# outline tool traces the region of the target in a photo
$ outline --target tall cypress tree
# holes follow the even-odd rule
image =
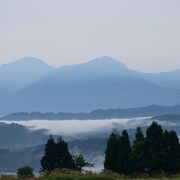
[[[119,173],[126,174],[128,173],[129,163],[129,155],[132,149],[131,148],[131,147],[128,134],[126,130],[123,130],[122,132],[122,136],[120,137],[119,146],[119,155],[120,159],[119,166]]]
[[[72,156],[68,150],[68,144],[60,137],[56,144],[52,136],[51,135],[47,142],[45,146],[45,150],[44,155],[41,160],[42,171],[46,173],[48,173],[57,168],[62,168],[73,169],[75,168],[74,161]]]
[[[132,172],[145,172],[145,155],[146,149],[145,144],[145,140],[144,136],[140,127],[139,126],[136,130],[135,134],[135,138],[132,150],[129,156],[129,171]]]
[[[41,160],[42,171],[45,172],[49,172],[56,168],[56,163],[55,165],[56,160],[56,156],[54,152],[56,151],[56,142],[55,144],[54,140],[52,136],[50,136],[45,146],[45,150],[44,155]]]
[[[163,166],[162,168],[163,150],[163,143],[162,139],[163,131],[162,127],[158,123],[154,122],[147,128],[146,135],[145,143],[146,149],[145,157],[146,163],[146,169],[149,173],[150,172],[158,170],[162,170]]]
[[[74,163],[73,158],[68,149],[68,144],[60,137],[57,142],[56,147],[56,153],[55,151],[56,157],[56,164],[57,168],[61,168],[74,169],[75,167]]]
[[[104,167],[106,170],[110,170],[116,172],[120,171],[119,170],[119,141],[120,137],[118,132],[116,131],[114,131],[110,136],[108,140],[107,141],[107,146],[105,152],[105,158]]]
[[[135,135],[135,140],[131,150],[128,134],[124,129],[121,136],[118,134],[111,134],[110,139],[109,137],[108,144],[106,150],[105,169],[109,169],[116,172],[125,174],[134,172],[151,173],[158,170],[162,170],[166,173],[173,174],[171,173],[176,173],[180,172],[180,145],[178,137],[175,131],[164,131],[160,125],[155,122],[153,122],[147,129],[145,138],[140,128],[137,128]]]
[[[105,169],[114,171],[119,173],[126,174],[128,170],[128,161],[129,153],[131,152],[131,148],[128,134],[126,130],[123,130],[121,137],[117,131],[112,133],[109,138],[108,140],[106,149],[105,154],[105,158],[104,167]]]
[[[176,173],[180,171],[180,147],[179,140],[175,131],[169,131],[171,132],[165,131],[164,130],[163,137],[163,170],[167,173]]]
[[[143,141],[144,140],[144,136],[142,131],[140,127],[137,127],[135,134],[134,146],[137,142]]]

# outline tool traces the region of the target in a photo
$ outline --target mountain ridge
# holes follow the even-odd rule
[[[39,112],[30,112],[32,113],[25,112],[21,112],[9,114],[4,116],[0,117],[0,120],[17,120],[15,121],[24,120],[52,120],[71,120],[75,119],[80,120],[86,120],[91,119],[95,120],[106,119],[118,119],[127,118],[148,117],[154,117],[153,118],[158,120],[159,117],[164,117],[164,114],[171,114],[172,116],[176,116],[180,117],[180,106],[165,106],[151,105],[149,106],[136,108],[120,109],[121,108],[115,109],[100,109],[94,110],[88,113],[68,113],[60,112],[56,113],[52,112],[43,113]]]
[[[9,92],[12,93],[26,87],[39,78],[49,72],[53,70],[54,70],[54,68],[40,60],[40,59],[33,57],[25,57],[8,64],[4,64],[0,66],[0,85]]]
[[[57,112],[61,111],[66,112],[80,112],[82,111],[87,112],[94,109],[123,108],[147,106],[153,104],[171,106],[180,102],[180,89],[174,88],[170,86],[168,87],[161,86],[159,82],[153,82],[152,78],[144,74],[127,68],[124,64],[113,58],[104,55],[103,57],[97,58],[86,63],[74,65],[65,66],[58,68],[46,73],[38,78],[27,86],[12,94],[1,99],[0,108],[2,112],[9,113],[24,111],[30,112],[34,111],[49,112],[47,111]]]

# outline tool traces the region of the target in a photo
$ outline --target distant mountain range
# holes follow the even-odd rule
[[[152,105],[150,106],[142,107],[138,108],[120,109],[114,109],[100,110],[102,109],[92,111],[89,113],[65,113],[61,112],[57,113],[51,113],[31,112],[33,113],[24,112],[14,113],[10,114],[0,117],[0,120],[14,120],[18,121],[25,120],[72,120],[74,119],[81,120],[95,119],[93,120],[104,119],[117,119],[125,118],[146,117],[154,117],[151,119],[162,120],[170,120],[175,117],[176,119],[179,118],[180,120],[180,105],[172,106],[164,106]],[[168,115],[163,115],[165,114],[170,114]]]
[[[119,61],[108,56],[104,56],[93,60],[87,63],[61,67],[59,68],[54,68],[44,63],[40,60],[32,57],[24,58],[11,64],[0,66],[0,94],[2,94],[0,104],[0,113],[27,112],[37,111],[44,112],[88,112],[94,109],[125,108],[147,106],[154,104],[165,106],[171,106],[180,103],[180,71],[154,74],[148,74],[139,72],[129,69]],[[5,96],[4,92],[7,92]]]

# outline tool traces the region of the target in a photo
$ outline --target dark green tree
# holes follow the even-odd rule
[[[104,168],[120,173],[126,174],[131,173],[137,172],[148,173],[153,173],[157,171],[163,171],[169,174],[176,173],[180,173],[180,146],[178,137],[175,131],[163,131],[162,126],[155,122],[151,122],[153,123],[147,128],[145,138],[140,128],[137,128],[136,130],[134,143],[131,151],[131,148],[128,135],[126,131],[123,131],[121,136],[118,134],[111,134],[110,138],[109,138],[106,150],[106,157],[105,162],[108,163],[108,169],[106,163]]]
[[[119,146],[119,156],[120,160],[119,163],[119,173],[126,174],[128,173],[129,165],[129,155],[132,149],[131,148],[131,147],[128,134],[126,130],[123,130],[122,132],[122,136],[120,137]]]
[[[140,127],[137,127],[135,134],[135,137],[134,144],[136,144],[136,142],[139,142],[144,140],[144,136],[142,131]]]
[[[109,138],[108,140],[106,149],[105,154],[105,160],[104,167],[105,169],[114,171],[119,173],[126,174],[128,171],[129,160],[128,162],[129,153],[131,152],[131,147],[128,134],[126,130],[123,130],[121,137],[117,131],[112,133]]]
[[[132,150],[129,156],[129,172],[145,172],[145,155],[146,149],[145,144],[145,140],[144,136],[140,127],[139,126],[136,130],[135,134],[135,138]]]
[[[56,154],[56,161],[55,159],[56,168],[61,168],[74,169],[75,167],[74,163],[73,158],[68,149],[68,144],[60,137],[57,142],[56,147],[55,156]]]
[[[162,170],[163,166],[162,168],[163,150],[163,140],[162,142],[163,131],[162,126],[155,122],[151,122],[153,123],[147,128],[145,142],[145,162],[146,170],[147,172],[151,172],[155,171]]]
[[[19,168],[17,171],[17,175],[19,179],[24,179],[29,178],[34,176],[33,169],[32,168],[28,166],[26,166]]]
[[[120,171],[119,170],[119,160],[120,162],[119,155],[119,144],[120,136],[118,132],[116,131],[112,132],[112,133],[107,141],[107,146],[105,152],[105,158],[104,167],[106,170],[110,170],[116,172]]]
[[[163,137],[163,170],[167,173],[176,173],[180,172],[180,147],[179,140],[175,131],[169,131],[171,132],[165,131],[164,130]]]
[[[69,151],[68,148],[68,144],[60,137],[57,142],[57,144],[54,140],[52,136],[49,138],[46,145],[45,146],[45,151],[44,155],[41,160],[42,171],[46,173],[48,173],[57,168],[61,168],[74,169],[75,167],[74,162],[72,156]]]
[[[56,142],[55,144],[54,140],[52,136],[50,136],[45,146],[45,150],[44,155],[41,160],[41,164],[42,168],[41,170],[44,172],[49,172],[56,168],[57,167],[56,162],[56,153],[55,155],[56,149]]]

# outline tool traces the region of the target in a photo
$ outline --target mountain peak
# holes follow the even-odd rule
[[[22,71],[24,69],[28,70],[29,69],[33,70],[35,68],[45,69],[45,71],[48,70],[46,71],[52,70],[55,68],[51,66],[38,58],[29,56],[25,57],[24,57],[20,59],[19,59],[7,64],[2,64],[0,67],[0,71],[4,71],[9,70],[11,69],[12,71],[18,68],[18,69]]]
[[[87,64],[89,65],[93,65],[97,67],[98,68],[102,68],[106,69],[113,68],[117,69],[116,68],[120,69],[127,70],[127,67],[122,63],[118,60],[109,56],[103,56],[98,58],[97,58],[88,62]]]
[[[125,65],[118,60],[109,56],[104,56],[100,57],[90,61],[86,64],[88,67],[89,68],[95,69],[99,72],[106,72],[117,73],[121,73],[125,74],[130,71],[129,70]]]
[[[54,68],[40,60],[40,59],[33,57],[25,57],[8,64],[4,64],[0,66],[0,85],[11,92],[15,92],[16,91],[24,88],[31,84],[34,81],[38,79],[42,76],[49,72],[50,72],[55,69]]]
[[[47,64],[38,58],[30,56],[26,56],[28,57],[24,57],[13,62],[10,64],[30,64],[28,63],[32,64],[36,63],[41,64],[39,63],[44,64],[46,64],[47,66]]]

